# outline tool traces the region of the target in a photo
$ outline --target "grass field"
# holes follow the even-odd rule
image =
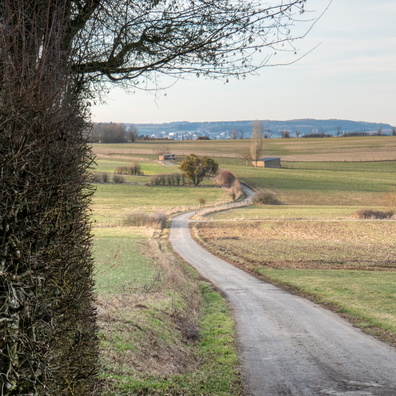
[[[396,160],[396,138],[392,136],[383,136],[377,137],[369,137],[337,138],[309,139],[297,138],[285,139],[264,139],[264,156],[280,156],[283,160],[294,161],[369,161]],[[158,157],[155,153],[158,147],[167,146],[172,153],[179,155],[187,155],[192,153],[210,155],[218,158],[239,157],[242,147],[249,147],[249,139],[242,140],[202,141],[181,141],[157,142],[153,141],[147,142],[141,141],[129,144],[93,144],[94,153],[109,155],[145,156],[154,160]]]
[[[357,162],[346,168],[342,167],[343,163],[334,162],[326,164],[326,168],[316,166],[316,169],[306,169],[307,163],[294,163],[295,168],[267,169],[241,166],[229,164],[227,168],[237,176],[239,180],[254,188],[263,188],[271,190],[278,194],[280,201],[288,205],[296,205],[359,206],[363,205],[372,206],[383,206],[388,193],[396,191],[396,180],[395,176],[396,162],[386,161],[374,163]],[[369,168],[372,164],[373,169]]]
[[[200,207],[200,202],[203,199],[207,205],[219,203],[229,199],[228,194],[225,190],[213,187],[201,187],[197,188],[189,187],[152,187],[129,184],[98,184],[96,187],[96,192],[93,199],[93,217],[97,225],[115,225],[120,226],[128,213],[132,211],[149,213],[158,212],[169,214],[179,211],[194,209]]]
[[[95,228],[95,243],[96,283],[98,295],[98,321],[100,329],[102,376],[105,396],[114,396],[142,394],[149,395],[187,395],[194,396],[199,394],[228,395],[239,395],[243,386],[238,372],[238,358],[236,354],[233,323],[228,312],[228,307],[218,293],[191,270],[183,269],[184,264],[165,252],[167,247],[150,238],[152,229],[118,228]]]
[[[224,219],[215,221],[194,223],[195,235],[201,243],[215,254],[265,279],[290,288],[334,309],[347,317],[358,326],[391,342],[396,343],[396,307],[394,303],[396,295],[396,221],[333,220],[325,217],[319,220],[316,212],[316,220],[274,219],[264,220],[227,220],[224,213],[209,216]],[[240,209],[247,216],[249,210]],[[311,211],[306,207],[305,215]],[[238,214],[237,209],[232,214]]]
[[[396,137],[369,137],[365,138],[298,139],[265,139],[265,156],[282,156],[282,169],[260,169],[247,166],[238,154],[243,145],[249,145],[248,141],[216,141],[170,142],[165,144],[179,157],[173,165],[158,163],[155,151],[165,142],[140,142],[132,144],[94,145],[94,151],[99,154],[96,170],[111,175],[118,166],[126,166],[133,162],[139,163],[145,176],[126,176],[127,184],[97,184],[93,204],[99,318],[105,395],[237,395],[242,394],[241,380],[238,373],[233,324],[226,305],[220,296],[191,270],[172,255],[165,240],[157,237],[161,231],[121,226],[128,212],[163,212],[167,214],[199,207],[203,199],[207,205],[229,201],[228,191],[210,187],[150,187],[145,185],[153,174],[174,173],[183,156],[192,153],[213,155],[222,168],[228,169],[242,181],[255,188],[270,189],[276,193],[283,205],[269,206],[255,205],[211,214],[206,222],[195,223],[202,243],[215,253],[263,278],[331,307],[365,330],[396,342],[396,308],[394,303],[396,278],[396,222],[392,220],[382,221],[357,221],[352,218],[358,209],[390,210],[396,208]]]

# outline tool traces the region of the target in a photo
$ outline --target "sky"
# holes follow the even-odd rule
[[[307,54],[296,63],[287,65],[264,67],[259,73],[244,80],[231,80],[226,84],[220,81],[199,79],[191,76],[187,79],[179,80],[165,91],[160,91],[155,94],[142,91],[128,93],[119,88],[111,90],[104,104],[99,104],[92,107],[93,122],[150,123],[164,123],[178,121],[202,122],[207,121],[267,120],[286,120],[306,118],[325,119],[344,119],[358,121],[386,123],[396,126],[396,102],[394,98],[396,91],[396,31],[394,23],[396,16],[396,0],[333,0],[329,7],[303,40],[297,42],[298,55],[289,54],[285,61],[292,61],[302,54]],[[325,9],[331,0],[307,0],[306,8],[315,11],[312,15],[320,15]],[[295,32],[299,33],[301,26],[297,26]]]

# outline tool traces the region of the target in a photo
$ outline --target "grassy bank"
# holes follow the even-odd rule
[[[239,375],[233,325],[226,303],[211,286],[167,251],[166,243],[152,237],[152,229],[114,228],[95,228],[95,246],[96,278],[101,347],[102,374],[105,395],[225,395],[240,395],[242,387]]]

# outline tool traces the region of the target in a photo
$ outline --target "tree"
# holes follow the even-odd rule
[[[184,173],[192,182],[195,185],[199,185],[205,176],[217,174],[216,173],[218,169],[218,164],[212,159],[205,156],[201,157],[191,154],[185,158],[179,167]]]
[[[121,123],[99,123],[95,124],[92,130],[92,137],[91,141],[97,143],[127,143],[127,130],[125,125]]]
[[[156,145],[154,149],[154,153],[158,156],[165,155],[165,154],[169,154],[171,153],[169,145],[163,144],[158,144],[160,145]]]
[[[266,134],[267,138],[271,138],[273,133],[273,132],[271,128],[268,128],[264,131],[266,131],[265,136]]]
[[[89,103],[110,84],[117,83],[144,89],[157,85],[158,77],[165,75],[177,77],[187,72],[214,78],[242,77],[269,63],[271,55],[279,49],[295,51],[289,28],[304,11],[305,0],[289,0],[267,5],[254,0],[170,0],[122,0],[2,0],[0,4],[0,195],[0,240],[1,246],[0,269],[0,390],[3,395],[35,394],[40,395],[86,395],[95,393],[98,347],[96,332],[93,289],[93,262],[91,254],[89,168],[93,160],[87,140],[89,135]]]
[[[137,129],[136,125],[130,125],[127,131],[127,139],[131,142],[133,143],[134,142],[138,139],[138,127]]]
[[[252,135],[250,145],[250,155],[252,159],[252,161],[255,161],[255,165],[257,166],[257,162],[260,158],[262,154],[263,148],[263,133],[262,122],[260,121],[254,121],[253,126]]]
[[[239,139],[243,139],[243,131],[239,129],[235,128],[229,132],[229,138],[234,140]]]
[[[282,130],[281,133],[281,138],[290,138],[290,132],[287,130]]]
[[[246,165],[250,164],[252,162],[252,158],[251,151],[250,147],[243,147],[239,152],[239,157],[245,160]]]

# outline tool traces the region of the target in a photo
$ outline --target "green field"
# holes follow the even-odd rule
[[[238,150],[249,141],[169,142],[170,150],[179,156],[173,165],[159,163],[155,154],[159,141],[123,145],[97,145],[93,148],[99,153],[96,171],[112,174],[118,166],[126,166],[133,162],[139,163],[145,176],[127,176],[124,184],[97,184],[93,202],[95,257],[97,272],[98,305],[103,367],[107,395],[156,394],[186,394],[238,395],[242,393],[232,323],[225,302],[190,269],[173,256],[166,242],[166,230],[126,227],[122,223],[129,213],[171,213],[198,208],[204,201],[207,206],[230,201],[229,191],[210,186],[210,181],[199,187],[155,187],[147,185],[152,175],[177,172],[183,156],[192,152],[213,155],[221,167],[234,173],[239,180],[255,188],[268,189],[276,193],[282,205],[268,206],[255,205],[209,214],[210,222],[197,223],[198,238],[213,252],[265,279],[313,299],[335,310],[363,329],[391,342],[396,340],[396,309],[394,304],[396,275],[396,224],[394,220],[356,220],[356,211],[366,209],[389,211],[396,208],[396,158],[389,157],[389,150],[396,152],[396,138],[298,139],[273,139],[265,142],[266,156],[282,155],[282,169],[262,169],[246,166],[245,161],[238,157]],[[180,364],[172,361],[172,355]]]
[[[152,238],[152,230],[137,228],[116,227],[102,228],[94,229],[94,251],[96,267],[96,284],[98,296],[98,318],[101,355],[102,377],[105,396],[116,396],[138,394],[163,395],[168,394],[180,394],[194,396],[198,394],[239,395],[242,385],[239,377],[233,323],[227,306],[218,293],[213,290],[212,286],[201,280],[194,272],[167,252],[166,244],[159,245],[158,241]]]

